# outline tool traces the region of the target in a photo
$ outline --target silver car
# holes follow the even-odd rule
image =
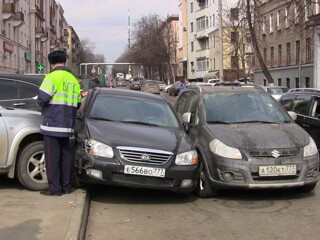
[[[4,108],[0,105],[0,137],[1,141],[0,148],[0,174],[5,175],[10,178],[17,178],[21,184],[21,185],[30,190],[43,190],[47,188],[47,180],[44,155],[43,139],[40,130],[41,117],[40,113],[41,112],[14,108]]]

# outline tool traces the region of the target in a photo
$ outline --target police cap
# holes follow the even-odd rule
[[[50,64],[63,63],[65,63],[67,58],[66,53],[64,51],[58,50],[56,50],[49,53],[48,58]]]

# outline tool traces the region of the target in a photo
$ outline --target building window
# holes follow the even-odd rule
[[[285,24],[286,28],[289,28],[289,7],[286,7],[285,10]]]
[[[311,62],[311,40],[312,39],[308,38],[306,40],[306,62],[309,63]]]
[[[234,44],[238,42],[237,32],[231,32],[231,37],[230,35],[231,40],[231,44],[232,43]]]
[[[310,83],[310,79],[311,78],[307,77],[305,79],[306,88],[310,88],[311,87]]]
[[[193,13],[193,3],[190,3],[190,12]]]
[[[291,49],[291,44],[289,43],[287,43],[287,65],[290,65],[291,63],[291,50],[290,47]]]
[[[212,26],[215,26],[216,25],[215,18],[215,14],[213,14],[212,19]]]
[[[192,33],[194,30],[193,22],[191,22],[190,27],[191,28],[190,32]]]
[[[198,59],[197,60],[197,70],[200,71],[206,71],[208,68],[209,63],[208,59],[204,58],[200,58]]]
[[[266,33],[266,27],[267,29],[266,23],[267,19],[266,21],[266,16],[264,16],[263,19],[262,25],[263,23],[262,28],[262,32],[263,34]]]
[[[191,52],[195,51],[194,50],[194,42],[191,42],[190,48],[191,46]]]
[[[273,13],[271,13],[269,17],[270,30],[269,28],[271,34],[272,32],[273,34],[274,28],[274,22]]]
[[[281,78],[278,78],[278,86],[282,86]]]
[[[263,50],[263,56],[265,64],[266,64],[267,60],[267,50],[265,47]]]
[[[295,78],[295,88],[299,88],[300,87],[299,78]]]
[[[282,64],[282,45],[280,45],[282,44],[278,45],[278,66],[281,66]]]
[[[277,20],[276,24],[277,30],[280,30],[281,28],[281,10],[278,10],[277,13]]]
[[[271,47],[270,50],[270,56],[271,60],[270,58],[271,62],[271,67],[275,66],[274,65],[274,47]]]
[[[196,19],[197,25],[197,31],[200,31],[205,29],[206,27],[206,17],[204,16]]]
[[[290,78],[286,78],[286,84],[287,88],[291,89],[290,88]]]
[[[231,56],[231,68],[238,69],[238,58],[235,56]]]
[[[296,41],[296,64],[300,64],[300,41],[298,41],[300,40]]]
[[[263,79],[263,86],[264,86],[268,85],[265,83],[267,83],[266,79]]]
[[[191,72],[195,71],[194,62],[190,62],[191,71],[193,71]]]

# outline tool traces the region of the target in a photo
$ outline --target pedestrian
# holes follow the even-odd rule
[[[95,89],[93,88],[98,87],[100,86],[100,82],[96,74],[94,73],[93,73],[89,82],[89,89]]]
[[[179,89],[179,93],[178,93],[179,95],[181,91],[186,87],[186,83],[185,79],[182,79],[181,82]]]
[[[80,86],[77,78],[72,74],[70,69],[66,65],[66,53],[63,51],[56,50],[48,54],[48,60],[52,67],[52,71],[46,75],[39,89],[37,103],[41,110],[43,118],[40,130],[44,139],[44,146],[46,169],[48,184],[48,189],[39,193],[50,196],[59,196],[63,194],[67,194],[71,192],[71,169],[73,160],[72,152],[72,148],[69,143],[69,138],[73,135],[75,123],[76,112],[80,105],[81,98],[80,93]]]

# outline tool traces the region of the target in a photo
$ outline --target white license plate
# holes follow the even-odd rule
[[[125,165],[124,169],[124,173],[127,174],[140,175],[158,177],[165,177],[165,169],[163,168],[161,168],[145,167],[129,165]]]
[[[294,175],[297,173],[296,166],[297,165],[277,165],[273,166],[259,166],[259,176],[279,176]]]

